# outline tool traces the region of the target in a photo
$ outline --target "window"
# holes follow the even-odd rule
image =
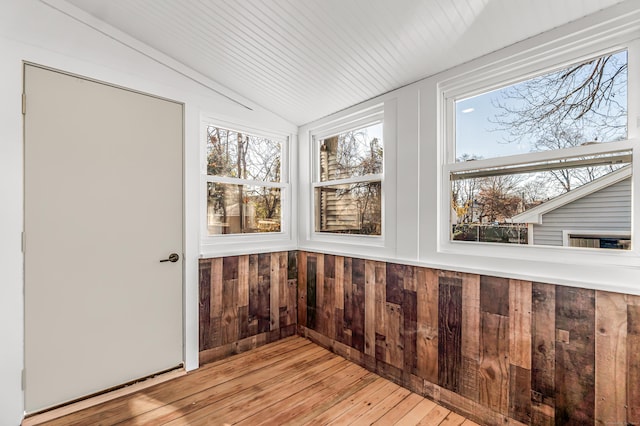
[[[229,234],[280,233],[283,229],[283,195],[287,186],[283,172],[282,159],[286,144],[284,139],[256,135],[242,131],[228,129],[212,124],[206,124],[206,156],[207,160],[206,181],[206,234],[210,236]]]
[[[368,235],[377,236],[382,235],[382,191],[384,155],[383,140],[383,127],[381,114],[377,115],[381,116],[358,125],[315,139],[316,178],[313,185],[314,193],[314,203],[315,231],[325,233]]]
[[[604,230],[588,231],[580,230],[576,231],[570,230],[563,231],[564,237],[564,245],[572,247],[601,248],[605,249],[630,250],[630,235],[623,232],[610,231]]]
[[[631,172],[634,147],[627,134],[627,50],[609,53],[571,64],[520,81],[465,93],[445,93],[448,126],[444,175],[450,213],[445,239],[449,241],[492,243],[524,245],[630,249],[631,217]],[[594,229],[608,230],[609,234],[593,235],[586,231]],[[562,232],[570,228],[574,234],[568,236]]]

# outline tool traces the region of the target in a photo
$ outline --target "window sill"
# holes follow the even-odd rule
[[[260,234],[223,235],[213,236],[201,236],[200,251],[199,258],[205,258],[240,255],[282,251],[296,250],[296,241],[287,233],[264,233]]]

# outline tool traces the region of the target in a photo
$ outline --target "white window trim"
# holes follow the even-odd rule
[[[291,177],[291,155],[293,135],[266,129],[262,129],[239,123],[217,118],[211,115],[201,116],[200,136],[201,145],[200,154],[201,161],[200,166],[200,256],[202,258],[224,255],[233,255],[296,249],[296,242],[293,237],[294,217],[292,212],[295,196],[292,186]],[[209,235],[207,229],[207,201],[205,196],[208,182],[228,184],[281,188],[281,231],[260,233]],[[206,139],[208,126],[216,126],[228,130],[241,132],[268,138],[281,143],[281,182],[260,181],[230,177],[207,175],[207,144]]]
[[[379,99],[352,108],[342,113],[303,127],[301,133],[308,138],[306,146],[301,149],[301,160],[308,163],[308,177],[301,176],[301,192],[308,203],[304,213],[299,244],[301,249],[330,251],[337,250],[345,254],[391,256],[395,253],[396,225],[395,220],[396,188],[397,99],[386,95],[383,100]],[[315,188],[335,184],[356,183],[371,181],[381,181],[381,235],[367,235],[341,234],[315,231]],[[383,173],[320,182],[319,160],[317,156],[319,149],[319,142],[325,138],[353,129],[367,126],[379,122],[383,123]]]
[[[567,229],[562,231],[563,235],[563,246],[570,247],[569,241],[572,236],[585,236],[602,238],[611,237],[623,237],[630,236],[630,232],[601,229]],[[605,250],[609,251],[610,249],[589,248],[589,250]],[[582,248],[576,247],[572,247],[575,249],[580,249]]]
[[[490,259],[530,260],[549,263],[591,264],[631,266],[637,266],[640,256],[640,233],[634,225],[640,223],[640,196],[632,195],[632,249],[627,251],[597,250],[583,250],[571,247],[516,245],[494,243],[451,241],[449,229],[450,203],[450,173],[484,167],[497,167],[518,162],[544,161],[567,157],[568,152],[577,156],[627,149],[632,149],[632,188],[640,188],[640,162],[638,142],[640,119],[640,80],[632,77],[640,75],[640,43],[633,32],[631,34],[606,32],[599,28],[555,40],[514,53],[492,63],[480,63],[475,70],[471,64],[466,65],[466,71],[451,76],[438,82],[437,86],[440,99],[438,107],[439,147],[439,186],[436,252],[451,255],[464,255]],[[494,158],[469,162],[455,163],[455,100],[483,93],[591,58],[627,49],[628,53],[628,140],[573,148],[563,150]],[[488,260],[488,264],[495,265],[500,272],[500,263]]]
[[[360,244],[370,244],[378,246],[384,246],[385,224],[384,218],[385,214],[384,193],[385,181],[384,176],[386,152],[385,140],[383,135],[383,173],[352,177],[327,181],[320,181],[320,160],[319,156],[321,141],[325,139],[351,130],[363,128],[382,123],[384,136],[384,106],[380,105],[361,112],[347,121],[343,120],[326,127],[315,129],[311,134],[312,158],[312,170],[313,176],[312,180],[311,229],[312,240],[332,242],[331,241],[347,239]],[[381,181],[381,235],[344,234],[318,231],[315,230],[316,216],[315,189],[338,184],[349,184],[375,181]]]

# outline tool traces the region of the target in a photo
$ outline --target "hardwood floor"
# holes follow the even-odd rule
[[[40,424],[51,425],[231,425],[304,425],[371,425],[456,425],[473,426],[475,423],[370,372],[300,337],[294,336],[227,359],[206,365],[195,371],[161,384]]]

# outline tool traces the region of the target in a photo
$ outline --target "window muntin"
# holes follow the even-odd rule
[[[215,236],[231,234],[281,233],[283,229],[283,194],[287,187],[286,176],[283,172],[282,159],[286,141],[237,130],[232,130],[216,125],[206,124],[206,138],[207,173],[206,180],[206,235]]]
[[[383,140],[383,121],[376,121],[348,129],[316,140],[316,165],[317,175],[314,185],[314,202],[315,232],[323,233],[382,236],[382,190],[384,155]]]
[[[544,245],[533,234],[543,232],[543,224],[518,221],[523,218],[531,219],[524,213],[530,209],[544,210],[539,205],[560,206],[565,199],[586,206],[581,210],[556,211],[554,221],[564,216],[565,228],[581,228],[581,224],[588,221],[587,216],[600,215],[600,225],[607,229],[607,213],[614,208],[631,210],[631,191],[618,191],[610,207],[598,193],[590,193],[589,187],[598,187],[597,191],[615,193],[606,185],[596,182],[614,182],[610,176],[626,166],[630,176],[633,144],[627,140],[627,51],[621,51],[548,73],[535,78],[470,97],[449,98],[453,140],[448,146],[447,162],[444,167],[450,189],[449,240]],[[564,101],[570,104],[586,103],[582,110],[553,103],[549,91],[566,95]],[[556,229],[560,234],[552,245],[571,246],[562,242],[562,229]],[[630,234],[632,216],[628,211],[628,222],[625,233]],[[525,96],[515,97],[514,92],[540,98],[527,101]],[[566,76],[565,85],[548,83]],[[533,112],[525,110],[537,101],[538,110]],[[586,75],[598,76],[599,82],[591,81]],[[585,93],[591,93],[592,101],[586,101]],[[631,246],[627,241],[619,244],[627,249]],[[511,119],[512,128],[504,127]],[[507,109],[501,102],[510,102]],[[580,201],[576,194],[586,197]]]
[[[596,142],[600,143],[627,139],[627,50],[615,53],[605,55],[513,84],[466,98],[456,99],[455,104],[455,161],[491,158],[572,147]]]

